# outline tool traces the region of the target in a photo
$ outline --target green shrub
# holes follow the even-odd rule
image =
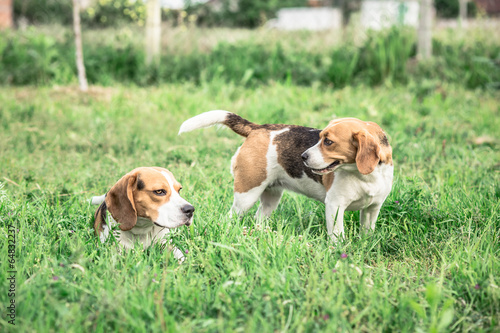
[[[184,54],[173,51],[163,55],[159,69],[146,66],[143,45],[131,34],[119,34],[108,36],[107,41],[95,42],[95,37],[84,42],[84,57],[89,84],[110,85],[117,83],[147,85],[162,82],[181,82],[190,81],[198,84],[214,80],[248,86],[278,82],[288,82],[300,85],[312,85],[315,81],[336,87],[355,84],[377,85],[387,81],[394,83],[405,84],[409,81],[432,79],[463,84],[469,88],[500,86],[500,46],[483,39],[459,40],[435,38],[433,44],[434,57],[430,61],[417,63],[413,59],[415,55],[415,37],[413,31],[394,28],[381,32],[370,32],[364,43],[359,47],[345,43],[330,49],[313,51],[302,47],[293,47],[281,41],[270,43],[247,39],[231,43],[220,42],[210,50],[203,52],[197,50]],[[17,85],[34,84],[66,84],[76,81],[76,74],[73,37],[71,33],[61,34],[55,38],[34,29],[23,31],[0,32],[0,83]]]
[[[303,52],[285,52],[279,42],[270,49],[248,42],[243,42],[238,44],[220,43],[208,54],[193,53],[188,55],[175,56],[167,55],[163,57],[160,75],[162,80],[171,81],[184,81],[193,80],[197,82],[218,79],[229,82],[248,84],[265,83],[272,81],[279,81],[292,80],[295,84],[309,85],[313,82],[321,79],[324,70],[321,64],[320,56]]]
[[[118,0],[101,0],[93,2],[91,6],[83,11],[82,15],[82,20],[86,25],[91,26],[109,27],[110,26],[118,26],[132,22],[137,22],[140,26],[144,25],[146,12],[144,1]]]
[[[13,0],[14,12],[14,16],[16,20],[22,17],[35,24],[49,24],[56,23],[68,25],[72,23],[72,1],[50,0]]]
[[[334,50],[331,55],[331,63],[327,70],[326,75],[326,82],[331,83],[336,87],[342,87],[351,84],[353,81],[356,69],[358,65],[360,54],[360,49],[350,46],[345,46]]]
[[[145,5],[143,1],[120,0],[102,0],[98,1],[92,1],[91,6],[82,11],[81,16],[82,23],[89,26],[117,26],[124,23],[136,22],[140,25],[144,25],[145,13]],[[70,25],[73,23],[72,1],[64,0],[14,0],[14,15],[17,20],[22,17],[35,24],[56,24]]]
[[[406,68],[408,60],[415,55],[415,38],[410,31],[394,27],[386,31],[378,32],[370,31],[368,38],[360,50],[360,56],[357,71],[369,84],[379,84],[387,79],[399,82],[407,82],[407,77]]]
[[[74,73],[71,65],[67,60],[75,55],[67,49],[66,45],[58,43],[55,39],[49,36],[38,33],[33,28],[15,35],[6,33],[1,39],[4,46],[0,57],[1,63],[0,82],[18,85],[25,84],[47,84],[51,82],[63,83],[64,84],[72,80]]]
[[[137,82],[141,81],[142,77],[146,73],[145,60],[145,56],[143,51],[130,43],[116,47],[109,45],[96,46],[86,49],[85,64],[88,80],[92,82],[108,85],[112,84],[116,81],[121,82]]]
[[[432,77],[445,81],[454,82],[460,82],[469,88],[483,87],[500,88],[500,45],[488,44],[480,40],[473,40],[470,44],[464,41],[450,42],[445,42],[435,39],[433,42],[433,49],[434,57],[430,61],[420,64],[416,74],[417,78]]]

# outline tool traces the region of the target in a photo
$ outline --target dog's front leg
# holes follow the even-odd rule
[[[175,259],[178,260],[179,265],[185,261],[185,257],[181,250],[176,247],[174,247],[171,245],[172,241],[165,238],[163,238],[159,243],[167,249],[167,251],[172,251],[173,254]]]
[[[174,247],[172,251],[174,255],[174,258],[179,261],[177,262],[180,264],[184,262],[186,258],[185,257],[181,250],[176,247]]]
[[[338,202],[332,201],[334,202],[329,202],[327,196],[326,205],[326,211],[327,231],[329,236],[330,236],[334,243],[336,243],[338,239],[344,237],[344,231],[343,218],[345,209],[344,205],[342,205]]]
[[[175,259],[178,260],[179,264],[183,263],[185,261],[185,257],[181,250],[176,247],[172,246],[172,239],[167,238],[170,231],[168,228],[162,228],[156,235],[153,240],[153,244],[157,242],[165,249],[168,251],[172,251],[173,254]]]

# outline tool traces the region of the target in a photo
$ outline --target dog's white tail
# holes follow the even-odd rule
[[[93,196],[91,199],[91,204],[94,205],[100,205],[103,201],[104,203],[105,197],[105,193],[104,195],[98,196]]]
[[[209,127],[218,124],[222,124],[228,127],[241,136],[247,137],[251,131],[263,127],[253,123],[231,112],[220,110],[216,110],[203,113],[187,120],[180,126],[179,134],[197,129]]]
[[[224,124],[228,115],[232,113],[222,110],[215,110],[213,111],[209,111],[198,115],[185,121],[181,126],[178,134],[180,134],[198,129],[209,127],[218,124]]]

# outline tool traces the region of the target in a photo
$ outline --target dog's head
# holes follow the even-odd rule
[[[378,163],[392,163],[392,150],[389,144],[386,136],[382,129],[376,124],[372,122],[366,122],[353,118],[343,118],[331,122],[324,130],[320,132],[320,139],[318,143],[304,152],[302,156],[304,163],[307,167],[311,168],[313,172],[323,175],[331,172],[346,165],[356,165],[359,172],[364,175],[372,173]]]
[[[182,187],[180,183],[176,181],[172,173],[166,169],[155,167],[142,167],[133,170],[121,178],[109,191],[106,196],[105,201],[106,206],[111,215],[119,224],[120,229],[124,231],[132,229],[136,224],[138,217],[148,219],[156,225],[161,227],[174,228],[184,225],[190,225],[192,221],[194,211],[194,207],[180,196],[179,192]]]

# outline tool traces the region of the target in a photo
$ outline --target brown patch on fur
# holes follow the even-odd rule
[[[263,129],[269,130],[269,131],[282,129],[288,125],[276,124],[265,124],[261,125],[253,123],[245,119],[234,113],[229,113],[223,123],[236,133],[244,137],[248,137],[252,131]]]
[[[95,213],[94,216],[94,226],[95,234],[98,235],[104,230],[103,228],[103,224],[106,224],[107,209],[106,204],[104,201],[98,208]]]
[[[267,163],[266,156],[269,144],[270,132],[281,130],[288,128],[289,130],[278,135],[274,138],[273,142],[276,146],[278,157],[278,162],[284,169],[291,178],[300,178],[305,174],[310,178],[317,182],[322,183],[322,176],[312,173],[311,169],[306,167],[302,161],[301,154],[310,147],[317,143],[320,131],[317,129],[293,125],[277,124],[265,124],[261,125],[253,123],[235,114],[230,113],[223,123],[238,134],[248,138],[240,148],[239,152],[235,159],[233,167],[233,172],[235,180],[234,185],[235,191],[239,193],[243,193],[262,184],[267,176]]]
[[[350,163],[355,163],[357,148],[356,144],[354,144],[352,137],[352,126],[349,124],[345,124],[338,121],[332,121],[320,134],[321,145],[320,146],[320,150],[326,163],[332,163],[337,160],[343,164]],[[334,143],[328,146],[324,144],[325,139],[328,139]]]
[[[234,191],[240,193],[244,193],[256,187],[260,186],[267,177],[267,160],[266,156],[270,141],[270,135],[272,131],[282,130],[288,128],[289,130],[278,135],[274,138],[273,142],[276,146],[278,157],[278,162],[284,169],[291,178],[300,178],[305,174],[310,178],[317,182],[322,183],[322,176],[315,174],[308,168],[304,164],[301,157],[302,153],[317,142],[319,138],[319,130],[312,128],[292,125],[278,124],[268,124],[260,125],[252,123],[235,114],[229,114],[225,122],[225,124],[238,134],[247,137],[235,158],[233,167],[234,181]]]
[[[248,137],[252,130],[253,130],[257,129],[259,125],[253,123],[233,113],[229,113],[231,114],[228,114],[224,122],[224,124],[234,131],[236,133],[242,136],[247,137]]]
[[[353,135],[354,139],[358,141],[358,151],[356,157],[356,164],[360,173],[365,175],[373,172],[375,168],[380,161],[380,145],[372,135],[366,130],[361,130]]]
[[[138,217],[143,217],[155,221],[159,215],[158,211],[161,206],[169,201],[172,191],[170,185],[165,177],[161,172],[166,172],[173,183],[172,186],[177,193],[182,186],[176,180],[172,173],[166,169],[155,167],[142,167],[133,170],[124,176],[111,188],[106,197],[105,202],[109,211],[113,217],[120,225],[120,229],[124,231],[132,229],[135,225]],[[164,195],[155,195],[156,190],[163,190],[167,193]]]
[[[140,173],[140,178],[144,181],[144,186],[141,191],[138,188],[133,191],[134,198],[136,205],[137,215],[141,217],[147,218],[153,221],[157,219],[159,214],[158,211],[161,206],[169,201],[172,194],[172,191],[168,182],[161,172],[166,172],[174,183],[172,185],[177,192],[178,192],[181,186],[175,179],[172,173],[166,169],[154,167],[152,168],[143,168]],[[153,192],[157,190],[166,190],[166,195],[160,197]]]
[[[266,155],[268,150],[270,138],[269,130],[259,129],[251,132],[240,148],[238,154],[235,158],[233,166],[234,182],[234,191],[240,193],[244,193],[258,186],[260,186],[267,176],[267,160]]]
[[[325,187],[327,192],[328,192],[332,185],[334,180],[334,172],[332,172],[322,176],[322,182]]]
[[[105,202],[109,211],[113,217],[119,224],[120,229],[124,231],[130,230],[135,226],[137,219],[137,214],[133,197],[133,188],[136,184],[137,173],[133,173],[131,172],[120,179],[110,190],[106,195]]]
[[[286,128],[290,129],[274,137],[273,144],[277,145],[278,162],[285,170],[290,177],[295,178],[301,178],[305,174],[310,178],[317,182],[322,183],[322,176],[313,173],[310,168],[305,166],[301,157],[302,153],[317,143],[319,139],[319,135],[320,131],[316,129],[307,127],[288,125],[283,125],[281,129]]]
[[[331,122],[320,134],[321,145],[320,147],[323,158],[326,163],[332,163],[337,160],[343,163],[356,163],[359,171],[363,174],[368,174],[372,172],[378,163],[384,163],[392,165],[392,149],[389,144],[386,136],[382,129],[375,123],[371,122],[366,122],[353,118],[343,118]],[[325,137],[334,142],[327,147],[324,143]]]

